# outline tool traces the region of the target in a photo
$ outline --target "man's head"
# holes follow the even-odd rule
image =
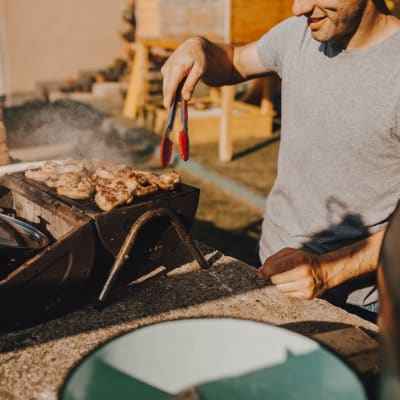
[[[314,38],[321,42],[325,42],[330,41],[339,47],[344,48],[356,32],[365,14],[366,9],[371,7],[376,11],[384,12],[387,11],[384,0],[293,0],[293,14],[297,16],[305,16],[308,21],[308,25]]]

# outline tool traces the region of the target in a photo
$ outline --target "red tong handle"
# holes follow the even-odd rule
[[[165,167],[169,165],[171,160],[172,154],[173,144],[171,140],[167,135],[163,135],[160,145],[160,163],[162,167]]]
[[[189,157],[189,147],[188,124],[188,117],[187,100],[181,99],[181,116],[183,129],[180,131],[179,136],[179,144],[181,156],[184,161],[187,161]]]
[[[181,156],[184,161],[187,161],[189,157],[189,139],[188,135],[186,131],[182,130],[179,135],[179,140],[180,150]]]
[[[172,132],[175,119],[176,111],[178,102],[181,96],[181,90],[183,82],[178,87],[178,88],[174,96],[173,102],[168,113],[168,117],[166,127],[160,143],[160,163],[162,167],[168,166],[171,160],[172,154],[173,144],[170,138],[171,130]]]

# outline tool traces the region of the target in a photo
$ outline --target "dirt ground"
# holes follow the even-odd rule
[[[248,139],[234,142],[234,154],[232,162],[223,163],[218,160],[218,148],[216,144],[202,145],[191,146],[191,157],[202,164],[224,176],[232,179],[252,189],[261,195],[266,196],[271,189],[276,176],[277,160],[279,145],[279,140]]]
[[[140,168],[159,170],[159,158],[153,157],[150,143],[155,144],[160,139],[140,129],[132,130],[122,139],[113,131],[102,126],[104,115],[89,106],[67,100],[48,104],[34,103],[5,110],[4,119],[7,130],[9,148],[67,141],[73,137],[87,132],[91,130],[96,132],[96,143],[86,148],[79,149],[79,154],[67,154],[66,157],[80,158],[105,156],[117,161],[129,162]],[[226,254],[250,263],[254,260],[257,244],[261,229],[262,211],[225,193],[221,189],[178,168],[184,182],[200,188],[200,203],[192,229],[193,237],[221,251]],[[221,163],[218,159],[218,149],[217,144],[191,146],[191,158],[209,169],[244,185],[265,197],[271,188],[276,175],[276,165],[279,140],[252,140],[234,142],[234,159],[228,163]]]

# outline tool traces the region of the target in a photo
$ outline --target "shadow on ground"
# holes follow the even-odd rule
[[[243,261],[251,265],[253,264],[257,254],[258,240],[261,230],[261,220],[255,222],[238,229],[224,229],[220,228],[211,222],[196,219],[191,229],[191,233],[195,239],[208,245],[220,251],[225,254]]]

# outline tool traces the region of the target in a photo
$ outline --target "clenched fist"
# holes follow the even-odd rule
[[[258,278],[263,279],[270,278],[271,281],[281,293],[290,298],[302,299],[306,300],[321,296],[327,288],[325,285],[325,276],[323,264],[320,261],[320,256],[291,248],[285,248],[267,259],[257,272]]]

